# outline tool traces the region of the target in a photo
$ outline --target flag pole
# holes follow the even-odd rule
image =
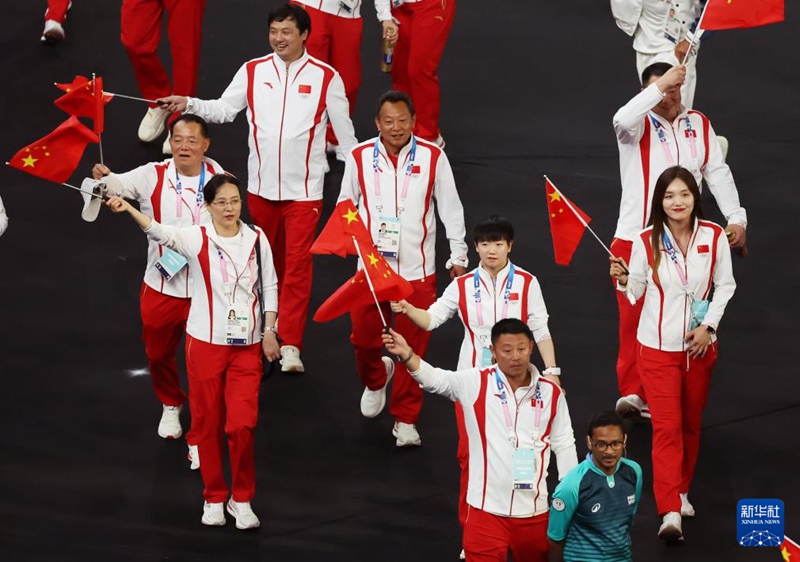
[[[369,274],[366,269],[367,265],[364,260],[362,254],[361,256],[360,248],[356,239],[355,236],[351,236],[352,239],[360,260],[361,259],[365,272],[365,276],[367,280],[368,286],[372,294],[385,330],[389,327],[384,316],[381,308]]]
[[[709,3],[707,0],[704,5],[703,10],[699,19],[688,48],[681,65],[685,65],[689,58],[696,38],[697,38],[702,34],[702,30],[701,25]]]
[[[105,91],[104,93],[112,96],[136,101],[140,101],[148,103],[157,104],[157,100],[153,100],[144,98],[125,95]]]
[[[104,160],[102,140],[102,134],[98,132],[99,146],[99,150],[100,164],[104,166]],[[98,103],[97,98],[98,93],[97,91],[96,74],[92,73],[93,92],[95,103]],[[104,92],[100,92],[101,97]],[[102,101],[100,101],[101,106],[102,108]]]
[[[564,197],[563,201],[581,223],[595,238],[610,256],[616,259],[618,259],[604,243],[578,212],[574,208],[568,198]],[[553,188],[560,195],[564,195],[545,174],[544,178]],[[623,267],[625,274],[629,274],[628,270]]]

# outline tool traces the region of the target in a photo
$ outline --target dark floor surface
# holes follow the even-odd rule
[[[145,260],[145,238],[129,221],[104,212],[94,225],[81,222],[78,194],[4,167],[0,187],[12,224],[0,241],[0,377],[0,561],[178,561],[225,560],[421,562],[455,560],[461,544],[456,511],[458,477],[452,404],[428,395],[419,425],[424,445],[417,450],[396,450],[388,414],[369,421],[359,415],[359,385],[345,317],[329,324],[308,324],[305,376],[276,376],[264,382],[256,449],[260,530],[249,533],[201,526],[202,486],[199,475],[188,470],[183,442],[165,442],[155,434],[160,409],[147,378],[127,374],[145,365],[138,314],[138,289]],[[518,226],[513,260],[536,274],[543,286],[580,449],[587,418],[615,402],[616,311],[604,253],[588,234],[569,268],[554,265],[541,175],[545,173],[592,217],[598,234],[610,241],[619,203],[618,159],[610,118],[638,89],[630,39],[615,27],[606,1],[461,2],[441,68],[443,91],[442,125],[470,229],[488,213],[502,213]],[[702,47],[697,105],[732,142],[729,157],[749,219],[749,258],[734,260],[738,289],[720,329],[721,352],[704,421],[702,450],[691,496],[699,516],[685,524],[686,545],[668,549],[655,537],[658,525],[652,495],[649,426],[632,427],[628,453],[645,467],[645,492],[632,535],[636,561],[777,561],[778,550],[736,546],[736,501],[747,497],[781,498],[786,503],[786,534],[800,538],[800,393],[797,381],[798,255],[800,80],[799,24],[793,3],[783,25],[720,33]],[[130,64],[119,41],[119,1],[77,0],[67,23],[67,41],[53,48],[38,43],[45,1],[7,3],[0,47],[3,77],[1,153],[4,158],[53,129],[65,116],[50,103],[59,93],[51,83],[97,72],[109,91],[137,95]],[[199,96],[217,98],[242,62],[267,51],[266,14],[275,1],[211,0],[206,13]],[[144,105],[118,98],[108,106],[104,144],[107,165],[120,172],[160,158],[159,145],[142,145],[135,136]],[[364,80],[354,120],[360,140],[373,136],[372,106],[390,80],[379,73],[379,29],[370,6],[365,7]],[[212,125],[212,157],[243,178],[246,173],[246,122],[241,115],[233,125]],[[316,256],[312,308],[318,305],[352,272],[353,262]],[[454,367],[462,331],[456,320],[434,333],[428,359],[442,367]],[[326,183],[326,218],[337,195],[343,166],[335,162]],[[97,159],[97,146],[90,146],[72,183],[78,183]]]

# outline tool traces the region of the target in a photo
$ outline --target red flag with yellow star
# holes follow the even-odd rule
[[[104,107],[114,96],[103,93],[103,81],[101,77],[90,80],[77,75],[71,84],[56,84],[56,86],[65,91],[64,95],[54,101],[55,105],[67,113],[74,116],[92,118],[94,131],[100,135],[104,129]]]
[[[755,27],[784,21],[784,0],[708,0],[702,20],[702,30],[714,30]]]
[[[318,322],[327,322],[355,308],[365,306],[374,303],[375,299],[371,293],[367,276],[368,275],[378,301],[382,302],[402,300],[410,296],[415,291],[409,282],[393,271],[385,259],[371,242],[358,241],[359,250],[364,259],[363,267],[320,306],[314,316],[314,320]]]
[[[86,146],[90,143],[99,143],[99,137],[79,121],[77,117],[72,116],[44,138],[40,139],[17,152],[7,164],[12,167],[38,177],[59,183],[66,182],[78,166]]]
[[[339,202],[324,228],[310,250],[312,254],[334,254],[344,258],[348,255],[358,255],[352,237],[371,244],[372,240],[363,221],[360,216],[355,205],[350,199]]]
[[[569,265],[591,218],[563,195],[550,181],[546,178],[546,190],[548,211],[556,263],[560,265]]]
[[[800,562],[800,545],[785,536],[783,541],[779,548],[782,558],[786,562]]]

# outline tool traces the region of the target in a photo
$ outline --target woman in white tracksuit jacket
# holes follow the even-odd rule
[[[681,517],[692,517],[696,513],[687,498],[698,456],[702,415],[708,396],[711,373],[717,358],[716,331],[727,304],[735,290],[729,244],[723,227],[703,219],[699,189],[692,173],[684,168],[673,166],[665,170],[656,182],[649,225],[634,241],[629,265],[619,258],[611,258],[610,274],[633,303],[644,295],[644,302],[637,332],[639,372],[649,401],[653,431],[652,451],[654,492],[658,513],[664,518],[658,534],[661,539],[683,540]]]
[[[236,518],[237,529],[257,528],[260,523],[249,504],[255,493],[254,432],[258,417],[258,397],[262,372],[262,352],[271,361],[278,359],[280,354],[275,327],[277,312],[277,281],[270,245],[261,229],[247,227],[240,219],[242,200],[237,179],[219,173],[207,183],[204,192],[205,204],[212,218],[212,225],[180,227],[162,225],[135,209],[123,199],[112,196],[107,203],[113,212],[129,212],[149,237],[183,257],[192,278],[191,305],[187,322],[186,360],[189,381],[193,434],[199,457],[205,497],[203,525],[225,525],[224,503],[230,492],[222,471],[222,430],[227,435],[232,479],[232,494],[226,510]]]

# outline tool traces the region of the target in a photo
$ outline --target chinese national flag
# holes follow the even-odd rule
[[[317,239],[312,246],[310,250],[312,254],[334,254],[344,258],[348,255],[358,255],[352,237],[372,245],[372,239],[353,202],[349,199],[339,202],[331,216]]]
[[[784,0],[708,0],[702,22],[702,30],[716,30],[738,28],[750,28],[784,21]]]
[[[779,548],[784,562],[800,562],[800,545],[785,536],[783,542]]]
[[[359,249],[364,259],[363,268],[359,271],[320,306],[314,316],[314,320],[318,322],[327,322],[355,308],[375,302],[366,278],[367,274],[372,283],[378,301],[395,301],[407,298],[415,291],[409,282],[394,272],[383,257],[372,243],[358,240]]]
[[[586,228],[575,213],[579,214],[587,225],[592,219],[570,201],[546,178],[546,190],[548,210],[556,264],[568,266]]]
[[[93,80],[87,80],[83,77],[77,75],[71,84],[55,84],[67,93],[54,101],[55,105],[67,113],[74,116],[92,118],[94,125],[94,131],[99,134],[103,133],[104,125],[104,105],[112,99],[113,95],[103,94],[103,80],[99,76]]]
[[[78,166],[87,144],[99,142],[99,138],[96,134],[81,123],[76,117],[72,116],[44,138],[37,141],[20,150],[7,164],[12,167],[41,178],[60,183],[66,182]]]

